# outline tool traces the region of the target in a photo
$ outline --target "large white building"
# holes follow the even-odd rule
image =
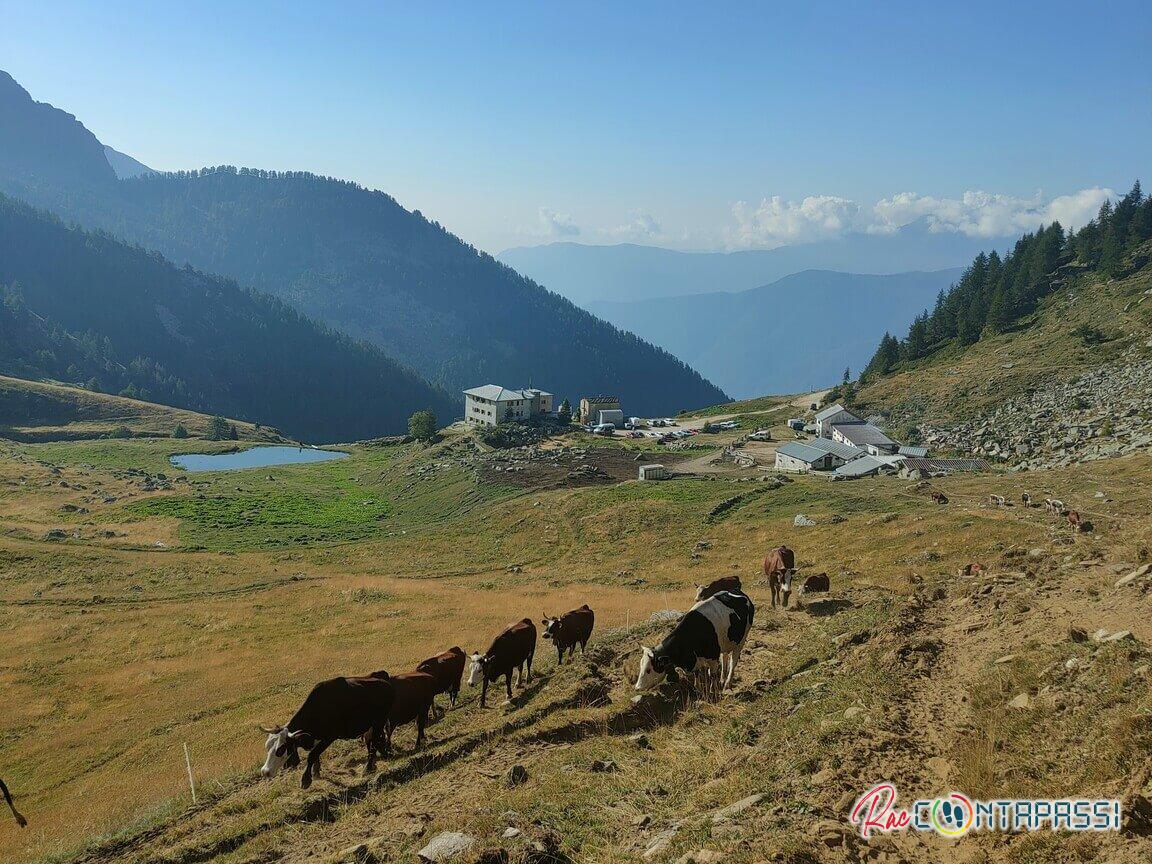
[[[534,388],[512,390],[492,383],[464,391],[465,399],[465,419],[468,423],[493,426],[508,422],[527,421],[534,417],[549,417],[553,411],[553,394]]]

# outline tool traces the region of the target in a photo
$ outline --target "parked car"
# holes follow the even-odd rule
[[[773,441],[771,431],[767,429],[763,429],[755,432],[748,436],[750,441]]]
[[[616,427],[611,423],[601,423],[594,426],[592,430],[594,434],[608,436],[614,435]]]
[[[635,430],[629,433],[629,437],[633,439],[641,439],[645,437],[643,433],[639,431]]]

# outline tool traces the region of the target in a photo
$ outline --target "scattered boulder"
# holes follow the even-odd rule
[[[712,824],[717,825],[723,823],[751,808],[757,805],[764,799],[764,795],[759,793],[747,797],[725,807],[712,814],[711,818]]]
[[[652,838],[642,855],[645,860],[651,860],[656,858],[663,854],[670,846],[675,835],[675,830],[667,830],[659,833]]]
[[[1008,707],[1015,709],[1030,709],[1033,703],[1031,697],[1026,693],[1021,693],[1012,699],[1007,703]]]
[[[417,854],[421,861],[437,864],[452,860],[470,851],[477,843],[476,838],[461,832],[447,831],[439,834],[435,837],[423,848]]]

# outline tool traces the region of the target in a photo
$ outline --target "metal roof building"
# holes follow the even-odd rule
[[[925,458],[928,454],[927,448],[903,445],[898,448],[898,455],[915,458]]]
[[[805,443],[793,441],[781,445],[776,451],[775,468],[782,470],[800,471],[815,470],[827,470],[833,467],[835,457],[832,453],[812,447]]]
[[[852,479],[874,475],[884,470],[894,471],[897,467],[889,460],[869,455],[844,464],[834,470],[834,477]]]
[[[830,452],[843,462],[847,462],[868,454],[865,450],[852,445],[826,438],[816,438],[802,443],[806,446]]]
[[[867,423],[849,423],[832,425],[832,433],[833,439],[867,450],[875,455],[878,451],[894,453],[899,445],[873,424]]]

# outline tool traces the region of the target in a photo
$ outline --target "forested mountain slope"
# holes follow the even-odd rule
[[[1152,202],[1137,186],[1117,203],[1106,202],[1097,219],[1072,234],[1055,224],[1021,238],[1008,255],[980,254],[951,290],[941,293],[933,309],[918,316],[902,339],[886,334],[862,377],[855,400],[868,407],[891,410],[909,419],[942,422],[976,416],[1010,400],[1027,397],[1050,382],[1069,381],[1091,370],[1143,363],[1152,331]]]
[[[161,257],[103,235],[66,227],[53,217],[0,195],[0,372],[30,378],[47,377],[196,410],[270,423],[303,440],[346,440],[403,431],[411,411],[430,406],[446,419],[457,409],[455,401],[372,347],[327,330],[276,299],[244,290],[231,281],[174,265]]]
[[[98,228],[160,252],[173,260],[226,276],[279,297],[342,332],[368,340],[437,383],[455,389],[492,381],[515,387],[532,384],[572,398],[591,391],[618,393],[636,413],[666,412],[724,401],[726,394],[671,355],[609,325],[466,244],[416,211],[408,212],[389,196],[351,183],[300,172],[281,173],[225,167],[173,174],[155,174],[128,180],[48,178],[30,182],[22,172],[24,162],[9,153],[5,137],[0,137],[0,188],[89,228]],[[33,113],[44,108],[25,94],[0,94],[0,121],[32,138],[42,130],[50,145],[57,146],[52,129],[35,126]]]

